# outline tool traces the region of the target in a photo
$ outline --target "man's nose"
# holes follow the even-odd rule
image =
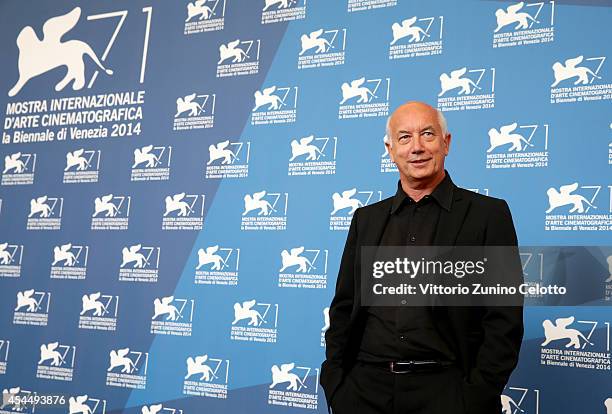
[[[411,153],[414,153],[419,154],[425,151],[424,150],[422,143],[421,138],[418,134],[412,138],[412,144]]]

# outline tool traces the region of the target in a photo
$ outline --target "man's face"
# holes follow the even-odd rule
[[[449,151],[449,147],[451,138],[450,133],[443,137],[443,132],[439,122],[437,112],[432,107],[419,103],[408,103],[397,109],[392,116],[389,126],[390,137],[388,137],[392,144],[386,143],[392,161],[397,165],[401,178],[411,183],[428,183],[444,176],[444,160]]]

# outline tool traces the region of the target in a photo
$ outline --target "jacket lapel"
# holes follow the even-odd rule
[[[461,193],[456,186],[453,186],[453,199],[450,210],[441,209],[440,215],[433,244],[435,246],[442,246],[455,245],[459,232],[464,221],[470,204],[469,200],[463,197]]]
[[[356,253],[357,260],[355,262],[356,267],[355,272],[356,277],[355,282],[355,296],[357,299],[354,305],[352,318],[357,315],[357,311],[361,308],[361,273],[359,270],[361,266],[361,247],[372,246],[370,247],[380,246],[380,242],[389,219],[392,203],[392,198],[380,204],[379,211],[371,214],[367,214],[367,222],[364,218],[365,223],[361,223],[358,230],[363,232],[357,245],[359,250]]]
[[[434,238],[433,246],[455,246],[466,215],[470,205],[470,200],[462,196],[462,191],[457,191],[458,187],[453,184],[453,201],[451,205],[450,211],[443,209],[440,210],[440,217]],[[448,317],[453,317],[453,312],[443,304],[437,295],[432,298],[433,303],[431,309],[433,314],[437,316],[437,320],[440,326],[444,325],[448,321],[441,315],[448,315]],[[444,328],[439,330],[441,337],[448,337],[449,334],[454,331],[449,325]]]
[[[370,223],[367,223],[366,232],[362,245],[369,246],[379,246],[390,215],[392,204],[392,198],[388,202],[380,204],[380,210],[378,213],[370,215]]]

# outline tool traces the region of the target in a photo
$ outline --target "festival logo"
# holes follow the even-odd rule
[[[611,363],[610,356],[610,323],[591,320],[578,320],[573,316],[557,318],[554,322],[548,319],[544,320],[542,324],[544,335],[544,340],[541,345],[540,365],[547,366],[606,371],[610,370]]]
[[[35,288],[17,292],[17,303],[14,309],[13,324],[20,325],[47,326],[49,310],[51,298],[51,293],[43,291],[36,291]]]
[[[205,248],[198,249],[197,254],[198,262],[195,268],[195,283],[198,284],[236,286],[238,282],[240,258],[240,248],[222,247],[218,245],[213,245]]]
[[[330,216],[329,230],[336,231],[348,231],[354,212],[359,208],[382,200],[382,191],[367,190],[360,190],[353,188],[340,193],[336,192],[331,196],[333,207]]]
[[[244,209],[242,213],[241,226],[241,231],[271,231],[286,230],[287,221],[288,193],[280,193],[269,192],[264,190],[251,194],[247,194],[243,197],[244,205]]]
[[[146,389],[148,363],[149,361],[149,353],[145,352],[133,351],[128,348],[122,348],[120,349],[112,349],[109,353],[109,364],[106,377],[106,385],[114,387],[138,389]]]
[[[312,134],[311,135],[296,139],[292,139],[290,144],[291,150],[291,157],[289,158],[288,171],[288,176],[327,175],[333,175],[336,171],[336,161],[338,137],[323,136],[319,137]]]
[[[296,363],[292,362],[278,365],[271,366],[272,382],[269,387],[268,396],[268,404],[272,405],[293,407],[313,410],[317,410],[318,402],[319,368],[313,368],[305,366],[296,366]],[[314,371],[317,375],[310,375]]]
[[[486,168],[490,169],[537,168],[547,167],[549,160],[548,146],[549,140],[549,124],[520,124],[517,122],[513,122],[506,125],[503,125],[498,128],[491,128],[488,132],[488,138],[489,146],[487,150],[486,163]]]
[[[88,258],[89,256],[89,246],[66,243],[66,244],[55,246],[53,249],[53,259],[51,266],[50,277],[57,279],[66,279],[81,280],[86,278]]]
[[[128,230],[131,202],[131,196],[115,195],[113,193],[94,198],[94,210],[92,215],[91,226],[92,230]]]
[[[6,277],[13,278],[20,277],[24,246],[22,245],[10,244],[9,242],[0,243],[0,277]]]
[[[195,302],[193,299],[176,298],[172,296],[157,298],[153,301],[154,313],[152,317],[150,332],[153,334],[159,334],[179,336],[191,336],[193,318]]]
[[[232,142],[228,139],[209,146],[209,158],[205,166],[205,179],[212,179],[239,178],[244,178],[248,177],[251,145],[251,141]]]
[[[281,253],[281,266],[278,277],[278,287],[291,288],[316,289],[325,289],[327,286],[327,265],[329,253],[328,249],[306,249],[303,245],[289,250],[283,250]]]
[[[458,111],[487,109],[494,108],[495,104],[495,68],[473,68],[463,67],[447,73],[442,73],[439,78],[440,90],[437,103],[438,109],[445,111]]]
[[[261,24],[266,24],[305,19],[306,15],[306,4],[308,0],[264,0],[264,6],[262,10]]]
[[[165,196],[164,203],[165,208],[162,219],[162,230],[201,230],[203,226],[204,211],[205,203],[205,195],[201,194],[188,194],[186,192]]]
[[[612,100],[612,83],[604,83],[600,74],[607,58],[606,56],[591,57],[586,58],[582,55],[576,57],[567,59],[563,62],[559,61],[555,62],[552,67],[554,81],[551,85],[551,93],[550,100],[551,104],[562,103],[569,103],[593,101],[608,100]]]
[[[577,182],[557,187],[551,187],[546,190],[548,208],[545,213],[545,231],[609,231],[612,227],[612,186],[608,186],[608,200],[602,201],[605,196],[601,197],[606,191],[602,191],[605,187],[601,185],[581,185]]]
[[[80,6],[64,14],[50,18],[40,27],[25,26],[16,37],[19,54],[17,64],[18,78],[7,94],[11,97],[17,96],[24,90],[46,91],[50,89],[48,73],[64,67],[64,76],[54,87],[55,91],[60,92],[70,88],[74,91],[88,90],[101,80],[105,87],[111,78],[121,79],[134,69],[138,71],[136,75],[139,84],[143,84],[145,77],[153,7],[147,6],[138,13],[129,15],[128,10],[110,11],[99,14],[88,15],[82,19]],[[7,105],[2,140],[3,144],[37,143],[139,135],[142,131],[144,89],[75,96],[64,96],[12,102]],[[118,44],[117,39],[126,39],[124,27],[134,27],[142,31],[142,41],[134,37],[135,33],[130,33],[130,42],[134,41],[142,47],[132,47],[132,55],[139,61],[113,59],[113,49]],[[101,42],[88,42],[77,37],[77,33],[90,33],[100,38]],[[72,32],[78,24],[80,30]]]
[[[86,150],[82,148],[81,149],[70,151],[66,154],[66,165],[64,169],[64,174],[63,181],[65,184],[70,183],[89,183],[98,182],[99,176],[101,152],[100,150]]]
[[[40,358],[37,364],[36,378],[64,381],[72,381],[73,376],[76,350],[76,346],[65,345],[58,342],[54,342],[40,345]]]
[[[391,78],[372,78],[360,77],[349,82],[345,82],[340,86],[342,98],[339,105],[338,119],[349,119],[388,116]]]
[[[4,156],[4,168],[2,174],[1,185],[26,185],[33,184],[36,167],[36,163],[37,157],[35,153],[29,153],[17,152]]]
[[[229,372],[230,360],[226,359],[209,357],[209,355],[205,354],[186,358],[187,372],[184,378],[183,387],[183,394],[188,395],[207,397],[212,398],[227,399],[229,379]]]
[[[236,39],[224,44],[219,45],[219,59],[217,63],[216,77],[230,77],[257,74],[259,71],[259,59],[261,44],[261,40],[257,39],[249,40]]]
[[[345,54],[347,34],[347,28],[341,28],[325,29],[321,28],[309,33],[305,33],[300,36],[300,50],[298,58],[298,69],[302,69],[328,67],[343,65],[345,61]]]
[[[251,116],[251,125],[285,124],[295,122],[297,115],[297,101],[299,88],[296,86],[279,86],[273,85],[254,93],[255,101]]]
[[[279,124],[292,123],[296,121],[297,113],[297,104],[299,88],[296,86],[279,86],[274,85],[254,92],[254,106],[252,110],[251,121],[251,125],[258,125]]]
[[[213,31],[223,30],[227,0],[195,0],[187,3],[186,8],[186,18],[184,22],[184,34],[189,35]]]
[[[238,302],[234,304],[234,318],[231,324],[231,328],[230,339],[236,341],[276,343],[278,334],[277,329],[278,324],[279,308],[278,304],[266,303],[258,302],[255,298],[241,303]]]
[[[213,128],[214,124],[214,120],[216,101],[216,94],[191,93],[191,94],[176,98],[176,112],[174,116],[173,127],[174,131]]]
[[[133,245],[127,246],[122,249],[121,256],[122,259],[119,272],[119,281],[142,282],[154,283],[158,281],[159,266],[161,251],[161,247],[147,246],[140,243]]]
[[[424,56],[439,55],[443,53],[443,38],[444,16],[437,16],[423,17],[413,16],[413,17],[405,19],[400,22],[394,22],[391,26],[392,38],[389,48],[389,60],[397,59],[416,58]]]
[[[61,227],[61,223],[63,211],[63,198],[59,197],[51,197],[47,195],[43,195],[30,200],[30,211],[27,217],[27,230],[59,230]]]
[[[500,8],[495,11],[496,26],[493,32],[493,48],[511,47],[554,42],[554,29],[555,1],[545,2],[541,1],[532,3],[520,2],[512,4],[504,8]]]
[[[79,316],[79,329],[85,329],[108,331],[115,331],[117,323],[119,300],[119,296],[107,295],[100,292],[93,292],[95,293],[85,294],[81,297],[82,307]]]
[[[134,157],[131,167],[131,181],[159,181],[168,180],[170,176],[170,170],[172,158],[172,146],[154,146],[152,144],[137,148],[133,151]]]

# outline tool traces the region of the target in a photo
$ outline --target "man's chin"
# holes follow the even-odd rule
[[[416,169],[412,169],[412,170],[408,172],[407,176],[411,178],[412,180],[417,181],[427,181],[433,179],[436,173],[429,168],[418,168]]]

